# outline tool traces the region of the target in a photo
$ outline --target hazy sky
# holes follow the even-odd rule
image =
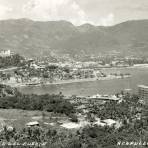
[[[140,19],[148,19],[148,0],[0,0],[0,20],[12,18],[14,19],[19,18],[29,18],[35,20],[43,21],[58,20],[64,20],[71,21],[73,24],[78,25],[85,23],[89,23],[97,25],[105,25],[103,26],[113,25],[127,20]]]

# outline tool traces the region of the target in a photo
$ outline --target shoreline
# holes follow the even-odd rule
[[[49,82],[36,84],[26,83],[0,83],[6,85],[13,87],[31,87],[34,86],[32,87],[38,86],[36,87],[40,86],[53,85],[57,85],[68,84],[75,83],[86,82],[97,81],[97,79],[82,79],[78,80],[66,80],[56,81],[51,83]]]
[[[118,70],[123,69],[134,69],[138,68],[136,69],[144,68],[148,68],[148,64],[135,64],[134,66],[122,67],[104,67],[100,69],[115,69],[117,70],[120,69]]]
[[[37,86],[37,87],[41,86],[52,85],[57,85],[68,84],[77,83],[86,82],[101,81],[119,79],[124,79],[132,77],[130,76],[126,76],[122,77],[118,76],[113,77],[115,76],[110,77],[110,76],[108,77],[94,78],[82,79],[66,80],[60,80],[50,83],[51,82],[41,83],[33,83],[35,84],[31,83],[12,83],[2,82],[1,84],[7,85],[13,87],[17,87],[15,88],[20,87],[30,87],[34,86],[33,87]]]

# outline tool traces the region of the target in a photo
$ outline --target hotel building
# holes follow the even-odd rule
[[[142,98],[144,102],[148,104],[148,86],[144,85],[138,85],[138,93],[141,100]]]

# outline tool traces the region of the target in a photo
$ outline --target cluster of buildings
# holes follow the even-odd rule
[[[68,66],[61,63],[57,64],[58,63],[47,63],[39,62],[29,59],[31,60],[26,61],[26,65],[22,67],[17,68],[12,74],[12,72],[8,74],[7,74],[4,72],[1,73],[1,81],[8,80],[13,82],[14,83],[38,83],[51,82],[49,83],[65,80],[74,80],[94,78],[103,77],[106,75],[99,70],[92,68],[87,68],[83,65],[84,67],[79,68],[76,66]],[[88,64],[87,66],[90,64],[86,63]]]
[[[51,82],[51,83],[56,81],[67,80],[81,79],[94,78],[95,76],[95,72],[93,70],[89,69],[67,69],[59,68],[59,67],[55,69],[51,69],[47,67],[43,68],[40,67],[36,69],[29,68],[27,69],[19,69],[15,74],[15,78],[17,78],[19,83],[20,82],[35,81],[43,81],[45,80]]]
[[[50,83],[64,83],[65,79],[66,81],[68,80],[71,82],[73,82],[73,80],[77,81],[90,80],[99,80],[110,79],[121,78],[125,78],[125,74],[120,75],[114,74],[105,74],[107,73],[101,71],[100,68],[101,68],[103,63],[100,61],[95,61],[79,62],[69,61],[65,62],[61,62],[53,63],[45,61],[40,61],[32,59],[26,59],[25,64],[25,66],[17,68],[14,72],[15,73],[7,74],[0,74],[4,76],[0,79],[2,81],[9,81],[9,83],[21,83],[29,85],[34,85]],[[1,52],[1,53],[6,55],[10,55],[12,54],[10,50],[9,51]]]
[[[71,102],[76,108],[79,113],[79,111],[84,115],[86,115],[89,111],[89,109],[93,107],[93,103],[94,104],[99,106],[104,104],[109,101],[122,102],[123,95],[121,94],[117,96],[115,95],[104,95],[96,94],[98,95],[86,96],[70,96],[72,97],[68,96],[64,98],[70,101],[68,102]]]

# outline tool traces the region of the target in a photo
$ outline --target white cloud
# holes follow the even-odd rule
[[[109,13],[108,15],[99,19],[99,25],[106,26],[110,26],[114,24],[114,21],[115,17],[113,13]]]
[[[5,19],[9,16],[8,15],[12,10],[12,8],[4,6],[5,5],[0,5],[0,19],[3,20],[1,19]]]
[[[74,0],[31,0],[23,6],[23,13],[24,17],[30,18],[36,20],[46,21],[51,20],[66,20],[70,21],[76,25],[78,25],[86,22],[86,17],[85,13],[80,7]]]
[[[80,25],[85,23],[89,23],[97,25],[109,26],[114,24],[114,15],[113,13],[109,13],[107,16],[98,18],[97,19],[95,22],[90,16],[86,15],[85,11],[81,8],[79,4],[74,0],[30,0],[24,5],[23,6],[23,16],[21,17],[26,17],[34,20],[45,21],[62,20],[66,20],[71,22],[76,25]]]

